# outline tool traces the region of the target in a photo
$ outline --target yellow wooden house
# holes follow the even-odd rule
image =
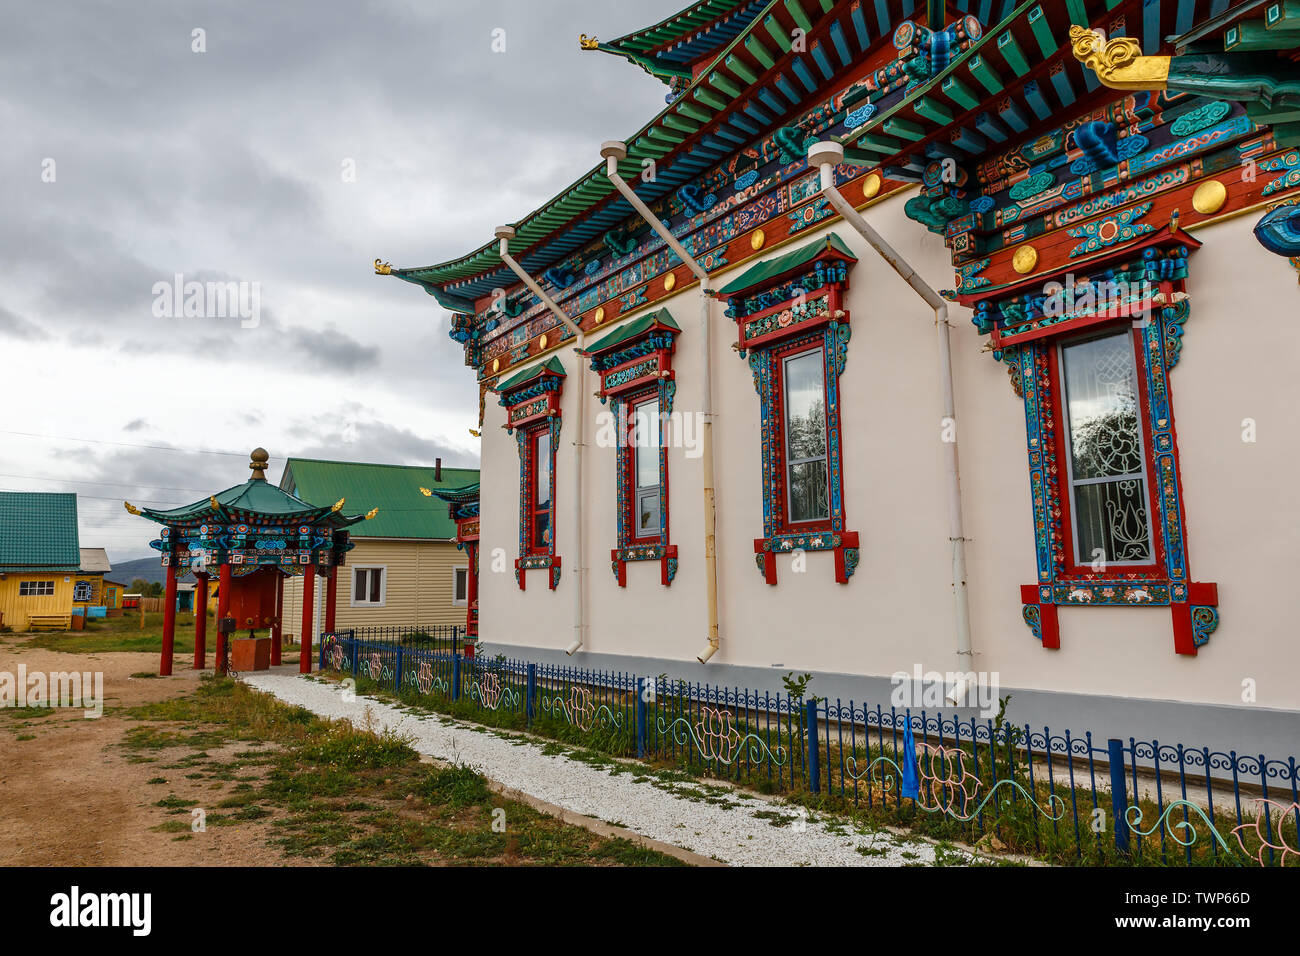
[[[0,492],[0,625],[16,630],[43,629],[68,629],[72,614],[75,582],[81,570],[76,495],[69,493]]]

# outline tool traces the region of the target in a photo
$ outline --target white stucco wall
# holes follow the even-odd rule
[[[953,307],[953,355],[966,526],[975,670],[997,672],[1002,686],[1239,705],[1244,678],[1257,681],[1259,706],[1300,709],[1300,647],[1286,599],[1300,566],[1296,545],[1300,508],[1290,490],[1300,459],[1294,424],[1300,386],[1292,370],[1300,341],[1300,290],[1287,261],[1264,251],[1249,234],[1257,214],[1203,228],[1188,287],[1192,302],[1181,362],[1171,375],[1193,580],[1219,583],[1221,626],[1196,658],[1175,655],[1169,608],[1061,608],[1061,649],[1044,650],[1022,621],[1019,587],[1037,580],[1022,405],[1000,364],[987,354],[965,308]],[[748,365],[732,351],[736,324],[713,305],[721,649],[714,661],[738,665],[872,675],[956,668],[934,320],[931,311],[850,228],[831,226],[859,255],[848,297],[853,333],[841,386],[847,528],[861,534],[861,563],[847,586],[835,583],[832,553],[809,553],[806,574],[792,573],[790,556],[777,557],[779,586],[767,586],[754,563],[752,540],[762,534],[758,403]],[[680,550],[680,571],[670,590],[660,586],[658,563],[629,563],[626,590],[616,587],[608,552],[615,544],[615,451],[595,444],[596,380],[588,368],[581,384],[588,397],[585,539],[590,572],[586,651],[692,661],[706,641],[700,460],[679,447],[670,450],[671,540]],[[557,463],[557,553],[564,559],[560,587],[550,592],[544,571],[529,572],[527,591],[518,591],[512,572],[518,549],[518,459],[516,441],[503,430],[504,410],[490,396],[483,429],[481,635],[489,642],[562,649],[573,638],[573,446],[579,366],[571,348],[557,352],[568,373],[562,405],[565,418]],[[866,215],[937,289],[954,285],[950,260],[941,240],[905,218],[901,207],[910,193],[875,204]],[[678,411],[699,410],[699,292],[689,288],[652,307],[667,306],[683,329],[675,356]],[[1258,422],[1258,441],[1242,443],[1242,418]]]

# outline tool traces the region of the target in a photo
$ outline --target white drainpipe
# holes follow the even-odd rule
[[[582,647],[585,633],[584,602],[586,576],[583,545],[584,533],[582,485],[583,469],[583,448],[585,444],[585,393],[584,358],[580,353],[577,357],[576,383],[577,399],[576,420],[574,424],[574,494],[573,499],[575,576],[573,616],[574,638],[566,649],[566,654],[572,655]],[[530,291],[574,334],[579,352],[585,347],[585,335],[581,327],[560,308],[509,253],[509,241],[516,234],[512,226],[500,226],[494,231],[499,240],[499,253],[502,260]]]
[[[713,292],[708,286],[709,276],[697,260],[688,252],[636,194],[618,172],[618,162],[628,157],[626,143],[611,141],[602,143],[600,154],[606,161],[606,175],[624,197],[678,257],[689,267],[700,283],[701,353],[703,492],[705,539],[705,565],[708,632],[706,645],[696,658],[706,664],[719,648],[717,584],[715,475],[712,429],[713,417],[711,390],[712,356],[709,314],[709,298]]]
[[[933,308],[938,336],[939,375],[944,417],[951,424],[953,441],[943,443],[944,449],[955,618],[957,673],[964,674],[974,670],[966,570],[965,541],[961,497],[947,302],[920,277],[916,270],[905,261],[843,196],[834,185],[834,167],[844,161],[844,149],[838,142],[822,141],[809,146],[808,165],[820,169],[821,193],[847,224],[853,227],[918,294]],[[959,679],[948,694],[949,701],[954,704],[965,694],[964,680]]]

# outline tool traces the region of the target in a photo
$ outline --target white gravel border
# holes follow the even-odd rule
[[[884,829],[858,832],[838,821],[801,819],[802,808],[780,804],[706,781],[667,782],[638,774],[635,769],[597,767],[565,756],[542,753],[542,746],[526,738],[464,724],[439,715],[414,714],[393,705],[357,694],[348,702],[339,687],[292,673],[241,674],[247,685],[326,718],[345,718],[379,732],[386,729],[413,739],[414,750],[438,759],[470,766],[496,782],[555,805],[730,864],[760,866],[868,866],[933,865],[935,846],[921,839],[909,840]],[[784,815],[785,822],[770,820],[774,812]]]

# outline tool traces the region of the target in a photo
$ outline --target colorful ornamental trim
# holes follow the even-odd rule
[[[506,431],[515,433],[520,461],[519,508],[519,555],[513,567],[519,590],[525,590],[527,570],[547,569],[549,589],[555,590],[559,584],[561,561],[555,554],[556,475],[555,463],[562,421],[560,402],[566,372],[558,359],[552,358],[541,366],[515,376],[499,387],[501,394],[500,403],[507,411]],[[531,441],[542,428],[549,429],[550,521],[545,554],[529,554],[530,502],[534,464],[530,449]]]
[[[993,336],[996,357],[1010,365],[1024,402],[1038,581],[1021,587],[1024,621],[1044,648],[1060,648],[1058,606],[1168,607],[1171,612],[1176,654],[1195,655],[1218,626],[1217,584],[1189,581],[1184,514],[1168,374],[1180,357],[1183,328],[1191,308],[1185,292],[1187,246],[1146,249],[1143,262],[1147,264],[1175,261],[1154,284],[1145,302],[1152,307],[1144,322],[1131,321],[1139,331],[1143,354],[1139,367],[1150,430],[1145,460],[1155,489],[1153,522],[1156,571],[1112,569],[1107,571],[1076,567],[1068,559],[1065,520],[1070,504],[1062,486],[1065,436],[1058,431],[1063,399],[1057,392],[1050,355],[1057,337],[1118,318],[1105,309],[1079,314],[1034,334],[1007,335],[1007,301],[978,303],[975,323]],[[1011,310],[1012,321],[1024,321],[1024,315]],[[1006,344],[1011,337],[1020,344]]]
[[[627,587],[626,564],[631,561],[659,561],[661,566],[660,584],[670,587],[678,571],[678,548],[670,544],[668,450],[665,438],[671,418],[676,389],[672,358],[680,328],[665,308],[633,322],[597,343],[586,351],[602,385],[598,394],[603,404],[607,402],[620,433],[616,442],[616,524],[617,546],[611,550],[611,569],[619,587]],[[660,412],[660,443],[658,460],[661,519],[660,530],[653,540],[637,539],[635,533],[634,445],[630,440],[631,425],[627,417],[633,403],[657,398]]]
[[[804,260],[794,269],[762,275],[761,281],[737,289],[741,282],[733,283],[727,314],[738,322],[740,355],[748,359],[760,405],[762,454],[764,537],[754,539],[755,562],[768,585],[777,585],[776,555],[801,551],[833,551],[836,582],[847,583],[857,568],[860,556],[858,532],[845,530],[839,381],[845,367],[851,330],[849,313],[843,309],[849,266],[856,260],[836,236],[827,237],[813,261]],[[789,524],[786,518],[786,472],[782,437],[784,413],[778,370],[783,355],[818,346],[822,347],[826,411],[828,492],[829,518],[805,528]]]

